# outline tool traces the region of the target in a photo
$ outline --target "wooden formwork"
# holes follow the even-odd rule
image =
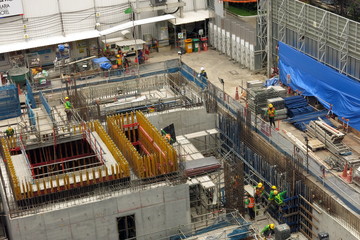
[[[175,150],[160,133],[149,121],[143,114],[143,113],[139,111],[134,114],[133,112],[129,113],[110,116],[107,118],[108,130],[110,136],[111,136],[118,147],[122,152],[139,178],[150,178],[165,174],[173,173],[178,170],[178,166],[177,155]],[[144,154],[141,155],[134,146],[138,146]]]
[[[74,135],[85,135],[86,131],[91,132],[96,132],[106,146],[109,150],[116,162],[115,164],[111,164],[88,168],[56,175],[35,179],[31,181],[25,180],[20,181],[16,173],[13,162],[11,158],[10,149],[17,149],[18,152],[21,148],[19,145],[15,138],[1,138],[2,152],[4,156],[4,160],[10,180],[11,186],[13,190],[13,194],[16,201],[52,194],[53,195],[63,191],[76,189],[83,187],[87,187],[101,183],[117,180],[130,179],[130,170],[129,165],[125,158],[102,126],[99,121],[95,121],[73,126],[71,130]]]

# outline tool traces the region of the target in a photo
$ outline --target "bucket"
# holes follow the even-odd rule
[[[193,39],[193,51],[195,52],[199,52],[200,50],[200,40],[198,39]]]
[[[193,49],[192,48],[192,39],[186,39],[185,41],[184,39],[185,45],[186,54],[187,53],[192,53]]]

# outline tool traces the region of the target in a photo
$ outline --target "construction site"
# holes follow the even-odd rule
[[[51,0],[46,13],[32,7],[29,0],[13,1],[8,8],[9,14],[0,20],[4,32],[21,27],[27,36],[8,40],[0,36],[0,135],[0,190],[1,198],[0,239],[168,239],[172,240],[187,239],[265,239],[286,240],[319,239],[360,240],[360,100],[358,92],[360,86],[359,23],[296,0],[220,1],[191,0],[179,1],[132,1],[88,0],[83,6]],[[247,17],[234,16],[225,9],[227,2],[254,3],[258,15]],[[37,29],[48,15],[52,18],[49,26]],[[58,36],[56,18],[59,14],[63,35]],[[53,35],[46,39],[48,27]],[[40,4],[46,0],[35,0]]]

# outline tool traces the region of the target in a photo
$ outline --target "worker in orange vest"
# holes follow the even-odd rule
[[[273,125],[275,129],[275,121],[276,111],[275,106],[274,108],[272,104],[269,104],[268,107],[267,114],[269,118],[270,124],[271,127]]]
[[[245,201],[244,199],[245,206],[248,210],[249,216],[250,216],[250,220],[255,220],[255,198],[249,195],[249,193],[246,193],[245,196]]]
[[[265,186],[264,188],[263,183],[259,182],[254,188],[255,188],[255,197],[256,203],[264,203],[265,201],[263,194],[264,195]]]

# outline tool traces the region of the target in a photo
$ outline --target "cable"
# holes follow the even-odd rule
[[[173,12],[168,13],[164,11],[164,14],[162,15],[169,14],[173,14],[177,12],[179,12],[177,11],[181,8],[179,7]]]

